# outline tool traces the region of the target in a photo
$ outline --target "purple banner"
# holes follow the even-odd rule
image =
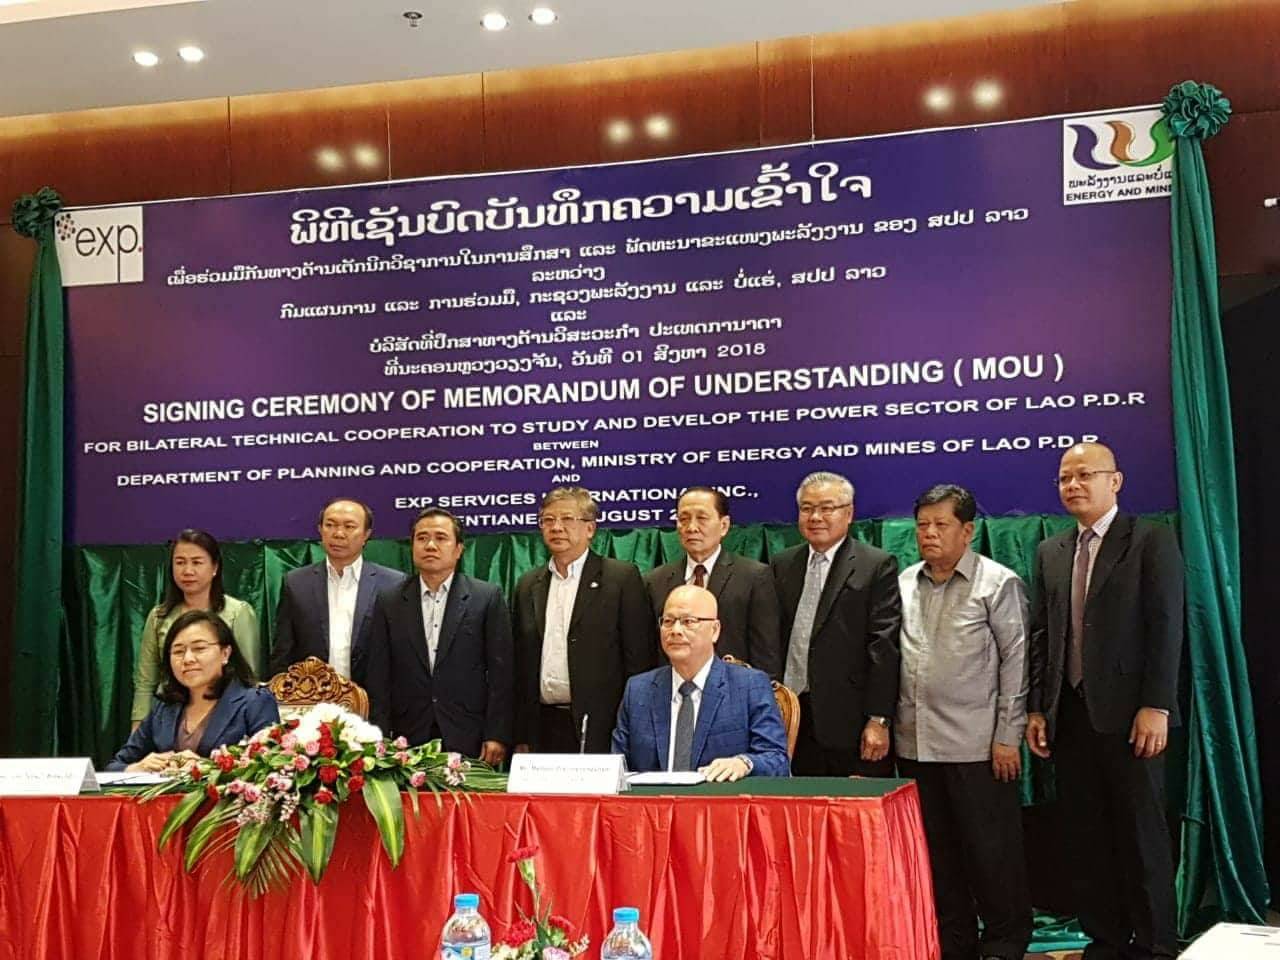
[[[540,495],[556,484],[579,483],[595,491],[611,526],[667,524],[680,487],[709,483],[730,492],[736,522],[792,520],[798,479],[816,468],[843,471],[856,483],[858,516],[905,515],[922,488],[944,480],[970,486],[988,514],[1059,511],[1053,479],[1061,446],[1097,435],[1116,446],[1126,473],[1125,506],[1145,512],[1174,507],[1169,385],[1168,161],[1155,111],[1129,111],[627,164],[69,211],[57,223],[69,301],[69,534],[76,543],[152,543],[194,525],[227,539],[311,537],[319,504],[335,494],[359,497],[375,508],[381,535],[399,535],[423,505],[447,505],[478,531],[533,527]]]

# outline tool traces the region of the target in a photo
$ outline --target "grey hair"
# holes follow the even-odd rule
[[[583,514],[582,519],[592,521],[597,521],[599,513],[598,505],[588,490],[579,486],[556,487],[545,495],[540,506],[540,513],[546,510],[552,503],[564,500],[572,501]]]
[[[809,487],[820,484],[834,484],[840,486],[851,503],[855,500],[855,489],[852,483],[844,476],[828,471],[817,471],[809,474],[802,480],[796,492],[796,501],[798,506],[801,501],[804,490]]]

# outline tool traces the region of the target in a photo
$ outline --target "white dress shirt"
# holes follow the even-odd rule
[[[679,689],[685,679],[672,667],[672,691],[669,740],[666,770],[673,770],[676,728],[682,698]],[[693,706],[695,731],[702,697],[714,657],[714,653],[691,679],[697,689],[690,694]]]
[[[454,575],[450,575],[435,591],[431,591],[425,582],[419,577],[421,593],[423,623],[428,647],[428,658],[430,667],[434,671],[436,657],[448,594]]]
[[[540,702],[551,705],[567,705],[571,703],[571,695],[568,659],[568,630],[588,551],[584,551],[582,555],[568,565],[566,576],[560,576],[553,558],[549,563],[550,577],[540,668]]]
[[[717,546],[716,550],[705,560],[700,563],[705,568],[704,587],[708,585],[715,565],[722,551],[721,547]],[[686,585],[693,583],[695,567],[700,564],[691,557],[687,556],[686,567],[684,581]]]
[[[338,573],[330,561],[326,559],[328,610],[328,635],[329,663],[343,678],[350,679],[352,674],[352,651],[354,618],[362,566],[362,557],[358,557]]]

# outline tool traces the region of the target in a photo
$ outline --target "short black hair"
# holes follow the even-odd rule
[[[461,545],[464,541],[464,529],[460,520],[448,510],[440,507],[429,507],[421,510],[415,518],[410,528],[410,540],[411,543],[418,523],[425,519],[435,517],[442,517],[448,519],[452,525],[456,542]]]
[[[200,623],[206,624],[213,630],[220,648],[230,647],[230,656],[220,678],[206,695],[206,699],[218,700],[233,677],[239,680],[242,685],[249,687],[255,682],[253,671],[239,649],[230,627],[215,613],[205,610],[191,610],[179,617],[170,628],[165,638],[162,656],[162,682],[160,691],[157,695],[164,703],[190,703],[190,690],[179,681],[173,670],[171,659],[171,648],[177,636],[187,628]]]
[[[317,523],[318,528],[322,526],[325,514],[329,508],[338,503],[348,502],[359,506],[363,512],[365,521],[365,530],[372,532],[374,525],[374,517],[372,509],[365,503],[352,497],[340,496],[331,499],[324,504],[318,516]]]
[[[178,544],[185,543],[197,546],[204,550],[210,557],[215,570],[210,586],[209,599],[209,609],[216,613],[221,611],[225,604],[225,596],[220,548],[217,539],[207,532],[199,529],[188,528],[181,531],[170,546],[168,576],[163,597],[160,604],[160,618],[165,617],[184,602],[184,596],[173,575],[173,557]]]
[[[922,507],[941,503],[950,500],[952,504],[954,514],[961,523],[973,522],[977,513],[976,500],[968,490],[956,484],[938,484],[925,491],[915,500],[913,515],[917,516]]]
[[[724,493],[712,487],[698,485],[685,488],[680,494],[677,500],[677,510],[680,501],[686,495],[692,493],[706,493],[712,496],[717,514],[722,517],[730,516],[728,499]]]

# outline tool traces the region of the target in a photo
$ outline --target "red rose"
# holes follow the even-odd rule
[[[219,794],[217,788],[211,784],[206,787],[206,794],[209,799],[216,801],[219,799]]]
[[[363,776],[359,775],[355,775],[350,778],[348,785],[350,792],[358,792],[363,788],[365,781]]]
[[[318,804],[325,805],[329,804],[334,800],[334,795],[328,790],[322,787],[316,792],[315,800]]]
[[[360,774],[364,772],[364,761],[363,757],[357,757],[350,765],[350,771],[354,774]]]
[[[331,785],[339,778],[339,771],[336,766],[328,765],[320,767],[318,775],[321,782],[326,785]]]
[[[499,943],[515,948],[519,948],[536,936],[536,930],[532,922],[522,919],[510,925]]]
[[[198,780],[202,779],[203,775],[198,764],[193,763],[189,770],[189,776],[194,780]]]
[[[563,931],[567,940],[572,941],[576,938],[576,930],[571,921],[560,915],[553,914],[549,918],[549,922],[551,926],[556,927]]]
[[[508,863],[515,864],[525,860],[531,859],[538,853],[539,849],[538,844],[534,844],[515,849],[507,858]]]
[[[288,729],[293,730],[297,728],[300,724],[300,719],[294,718],[287,721],[285,725]]]
[[[334,759],[336,756],[336,749],[330,744],[321,746],[320,755],[328,759]]]
[[[220,754],[215,762],[219,769],[223,772],[229,772],[234,766],[235,762],[233,757],[229,753],[225,753]]]

